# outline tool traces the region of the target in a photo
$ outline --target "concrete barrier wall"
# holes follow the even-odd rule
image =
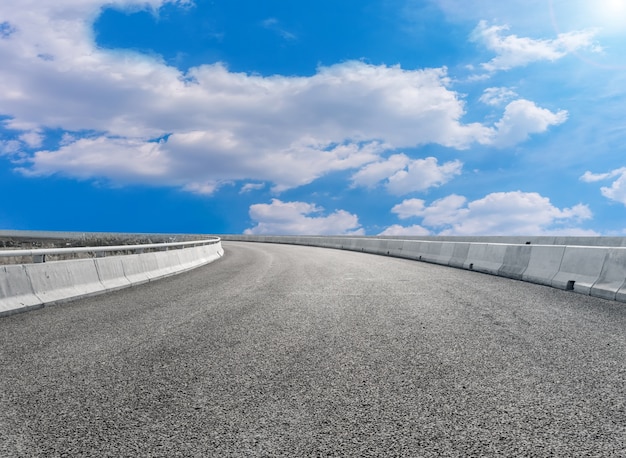
[[[468,254],[463,267],[466,269],[489,274],[497,275],[500,270],[503,266],[504,258],[506,250],[506,245],[498,244],[472,243],[469,249]]]
[[[601,247],[574,247],[566,246],[559,270],[552,280],[552,286],[562,289],[572,289],[577,292],[585,294],[590,294],[591,289],[596,282],[600,277],[609,249]]]
[[[605,259],[599,276],[591,288],[590,293],[593,296],[601,297],[606,299],[615,300],[626,302],[626,249],[622,250],[608,250],[607,254]]]
[[[552,286],[552,280],[559,271],[566,246],[537,245],[532,247],[528,265],[522,276],[522,280],[543,285]]]
[[[528,267],[530,261],[530,257],[532,253],[532,247],[529,245],[504,245],[506,246],[502,264],[497,274],[509,278],[520,280],[522,280],[524,274]]]
[[[151,281],[186,271],[219,259],[224,254],[221,242],[215,244],[165,251],[111,257],[58,261],[36,264],[0,266],[0,316],[114,290]]]
[[[33,292],[44,304],[57,302],[67,298],[88,296],[104,289],[104,285],[100,282],[94,259],[80,259],[70,262],[55,261],[55,262],[25,265],[26,274],[30,280]]]
[[[277,236],[223,235],[222,240],[286,243],[333,248],[398,257],[450,266],[539,284],[626,303],[626,238],[522,237],[458,237],[427,237],[423,240],[416,239],[355,237],[302,237],[288,238]],[[601,246],[602,241],[606,241],[608,246]],[[574,245],[559,244],[567,242]],[[545,244],[533,244],[540,241]]]
[[[25,265],[8,265],[6,266],[0,266],[0,314],[7,311],[35,307],[41,305],[41,300],[35,295],[29,278],[26,272]]]

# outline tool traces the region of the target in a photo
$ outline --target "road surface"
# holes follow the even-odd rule
[[[226,257],[210,265],[153,283],[0,319],[0,457],[91,457],[408,456],[415,457],[564,456],[626,457],[626,305],[502,278],[406,260],[336,250],[282,245],[225,242]]]

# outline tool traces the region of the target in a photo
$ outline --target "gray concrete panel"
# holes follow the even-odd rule
[[[402,256],[404,258],[416,260],[421,260],[422,255],[427,249],[422,247],[426,244],[426,242],[414,240],[406,241],[403,245]]]
[[[609,251],[609,248],[574,246],[567,246],[565,250],[559,270],[552,280],[551,286],[562,289],[572,289],[577,292],[584,294],[589,294],[592,287],[600,277],[606,259]]]
[[[106,290],[114,290],[130,286],[131,284],[124,274],[124,268],[120,256],[111,256],[113,257],[97,258],[94,260],[100,281]]]
[[[597,280],[592,286],[590,291],[590,295],[607,299],[615,300],[618,292],[625,286],[626,280],[626,248],[611,248],[608,252],[600,274]]]
[[[450,260],[448,264],[449,266],[457,268],[464,268],[466,262],[470,247],[470,243],[457,242],[453,244],[454,246]]]
[[[389,255],[391,256],[398,257],[402,257],[403,247],[404,242],[401,240],[390,240],[388,241],[387,250]]]
[[[524,273],[528,267],[532,250],[531,245],[507,245],[504,255],[502,267],[498,270],[498,275],[519,280],[523,278]]]
[[[59,261],[25,265],[25,269],[31,281],[34,293],[41,299],[42,303],[47,304],[63,301],[69,298],[86,296],[104,290],[104,286],[100,282],[94,259],[81,259],[70,261]]]
[[[0,316],[32,308],[124,288],[134,284],[140,284],[158,278],[175,274],[219,259],[224,254],[220,243],[189,248],[131,255],[49,262],[37,264],[2,266],[0,270]]]
[[[552,280],[559,271],[565,250],[565,246],[535,245],[531,245],[531,252],[528,266],[522,275],[522,280],[543,285],[552,286]]]
[[[464,269],[473,270],[479,272],[497,275],[503,265],[507,246],[500,244],[492,244],[472,243],[468,251],[468,255],[464,265]]]
[[[24,265],[9,265],[7,266],[0,266],[0,315],[12,311],[16,311],[25,309],[40,305],[41,301],[34,292],[31,282]]]

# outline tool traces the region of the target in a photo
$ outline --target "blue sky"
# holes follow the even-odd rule
[[[626,0],[477,0],[265,0],[25,0],[0,3],[0,229],[83,231],[292,234],[485,235],[626,235]]]

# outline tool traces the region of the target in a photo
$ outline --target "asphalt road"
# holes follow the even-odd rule
[[[0,319],[0,457],[80,457],[377,456],[446,457],[501,456],[626,457],[626,305],[544,287],[441,266],[351,252],[304,247],[229,242],[223,259],[188,273],[146,285]]]

